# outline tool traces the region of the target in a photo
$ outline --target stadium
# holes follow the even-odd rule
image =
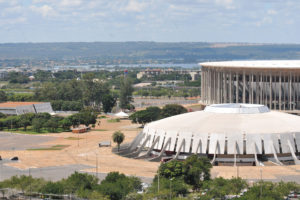
[[[213,165],[224,166],[242,166],[287,165],[299,164],[300,136],[300,117],[298,116],[276,111],[270,111],[267,106],[255,104],[214,104],[216,105],[207,106],[204,110],[182,114],[163,119],[147,124],[142,131],[133,141],[129,146],[123,148],[120,154],[129,157],[133,157],[139,159],[146,159],[150,161],[155,161],[177,159],[181,160],[186,158],[192,154],[208,157]]]
[[[199,63],[202,67],[201,90],[201,102],[208,105],[212,104],[227,103],[239,103],[262,104],[267,106],[271,109],[278,110],[300,110],[300,60],[271,60],[269,61],[237,61],[213,62]]]

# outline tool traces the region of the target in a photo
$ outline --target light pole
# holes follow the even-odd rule
[[[30,183],[29,181],[30,191],[30,195],[29,193],[30,197],[30,200],[31,200],[31,195],[32,191],[31,184],[31,175],[30,166],[29,169],[29,177]]]
[[[98,155],[95,151],[96,157],[96,176],[98,179]]]
[[[261,179],[260,184],[260,200],[262,197],[262,170],[260,167],[260,181]]]
[[[172,187],[172,182],[173,178],[171,178],[170,181],[170,200],[172,199],[172,190],[171,185]]]

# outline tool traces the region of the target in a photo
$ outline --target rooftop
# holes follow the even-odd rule
[[[0,108],[15,108],[19,106],[23,106],[35,104],[40,104],[45,102],[3,102],[5,103],[0,103]]]
[[[263,105],[255,104],[214,104],[209,106],[207,106],[204,111],[204,112],[217,113],[227,113],[244,114],[254,114],[270,112],[270,111],[267,106]]]
[[[281,69],[300,69],[300,60],[257,60],[255,61],[230,61],[214,62],[210,62],[198,63],[202,66],[210,67],[220,67],[239,68],[260,68]]]

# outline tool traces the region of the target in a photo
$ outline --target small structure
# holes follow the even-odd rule
[[[72,133],[78,134],[88,132],[86,131],[90,130],[90,128],[85,126],[80,126],[78,127],[70,129],[72,130]]]
[[[4,103],[0,103],[0,112],[7,115],[19,115],[29,113],[45,113],[54,114],[54,112],[50,103],[51,102],[6,102]]]
[[[103,141],[99,143],[99,147],[110,147],[111,145],[111,141]]]
[[[122,111],[114,115],[117,117],[122,119],[126,119],[130,116],[129,115]]]

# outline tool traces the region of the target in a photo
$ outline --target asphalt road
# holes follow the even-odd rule
[[[43,178],[47,180],[56,181],[66,178],[76,171],[84,173],[86,173],[80,170],[94,168],[94,166],[82,165],[79,164],[75,165],[70,165],[58,166],[39,168],[32,168],[24,170],[21,170],[13,167],[7,166],[6,167],[5,163],[14,162],[19,162],[17,161],[2,160],[1,162],[0,160],[0,181],[4,180],[16,175],[27,175],[31,174],[30,175],[36,178]],[[148,183],[152,183],[152,178],[142,177],[138,177],[140,178],[142,182]],[[107,174],[105,173],[98,173],[97,177],[101,180],[105,178]],[[96,173],[88,173],[91,174],[96,175]]]
[[[27,135],[15,133],[1,132],[0,133],[0,150],[25,150],[31,148],[39,148],[40,146],[39,144],[50,141],[55,139],[55,138],[50,136],[32,135]]]

